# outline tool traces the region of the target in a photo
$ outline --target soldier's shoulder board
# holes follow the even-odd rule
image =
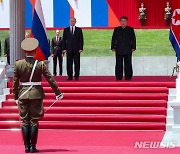
[[[16,61],[19,61],[24,59],[16,59]]]
[[[18,59],[18,61],[17,59],[15,63],[18,64],[24,63],[25,59]]]

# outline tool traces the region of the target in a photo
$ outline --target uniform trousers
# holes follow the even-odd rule
[[[19,114],[22,121],[22,126],[29,126],[27,125],[34,126],[38,126],[38,120],[42,118],[44,113],[43,110],[43,106],[42,99],[20,99],[18,102]]]

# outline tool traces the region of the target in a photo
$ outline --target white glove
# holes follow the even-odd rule
[[[178,61],[177,63],[177,67],[178,65],[180,68],[180,61]]]
[[[56,100],[58,100],[63,99],[64,95],[64,93],[60,93],[62,94],[56,96]]]
[[[15,101],[18,106],[18,100],[15,100]]]

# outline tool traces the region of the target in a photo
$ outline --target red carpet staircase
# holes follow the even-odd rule
[[[65,92],[64,99],[57,102],[50,110],[45,113],[44,117],[40,122],[40,129],[62,129],[85,130],[166,130],[166,111],[168,96],[168,91],[169,85],[164,82],[132,82],[134,81],[126,82],[77,82],[74,81],[70,82],[57,82],[64,94]],[[3,106],[0,110],[0,129],[12,129],[19,128],[20,124],[18,114],[18,109],[13,99],[12,94],[7,95],[7,100],[3,102]],[[55,95],[49,86],[47,82],[42,82],[46,94],[46,98],[44,100],[44,110],[53,103],[55,99]],[[12,83],[10,82],[8,87],[12,87]]]

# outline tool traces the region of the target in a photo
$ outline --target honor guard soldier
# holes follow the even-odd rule
[[[141,7],[139,9],[139,18],[141,25],[141,26],[145,26],[146,14],[146,8],[144,8],[144,3],[141,3]]]
[[[164,18],[166,21],[166,26],[170,26],[172,15],[172,10],[170,6],[170,4],[168,1],[166,4],[166,8],[164,10]]]
[[[45,96],[44,93],[43,89],[41,85],[42,77],[42,75],[46,78],[51,87],[54,91],[56,95],[56,99],[59,99],[63,97],[63,94],[59,89],[57,84],[50,73],[43,61],[39,61],[34,59],[35,51],[39,44],[38,40],[33,38],[27,38],[23,40],[21,44],[21,48],[25,51],[26,57],[25,59],[20,60],[16,61],[14,68],[13,89],[13,91],[14,97],[18,105],[19,112],[20,118],[22,122],[21,129],[25,147],[25,152],[27,153],[31,152],[29,153],[39,152],[36,148],[37,139],[38,135],[38,120],[42,118],[43,116],[43,105],[42,101]]]

